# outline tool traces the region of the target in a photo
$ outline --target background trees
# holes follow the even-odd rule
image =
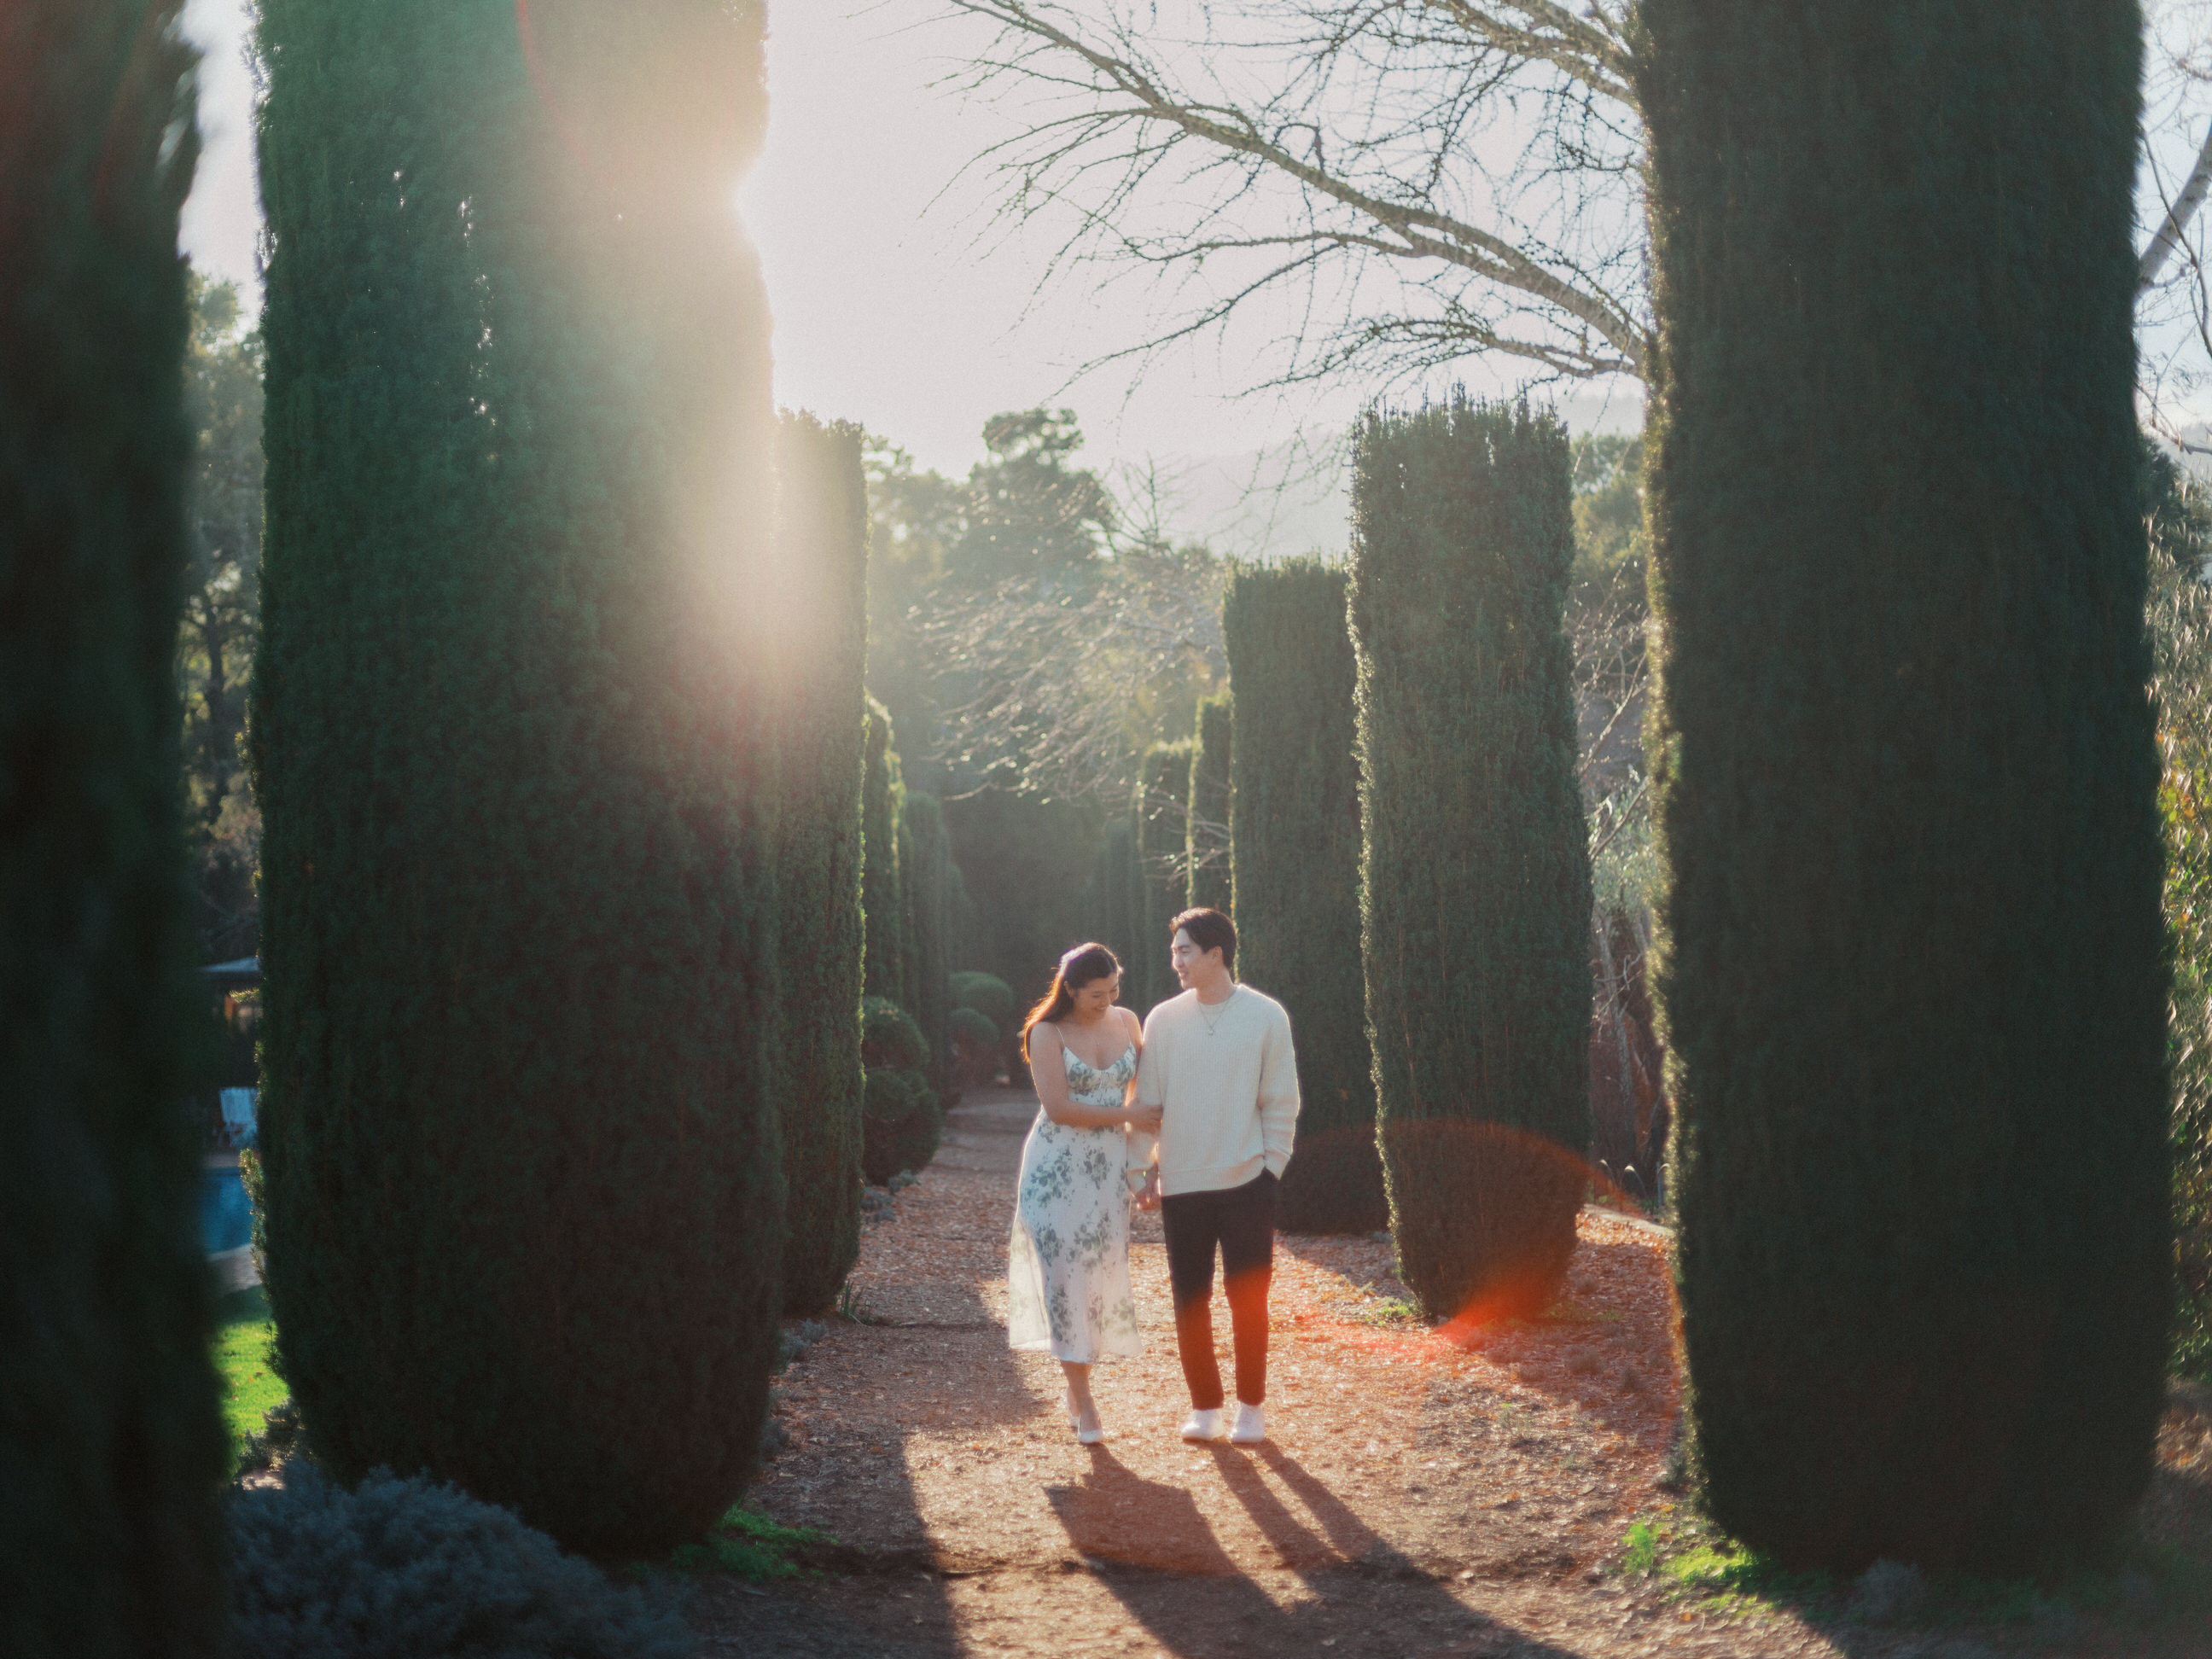
[[[242,326],[235,289],[187,272],[187,293],[191,320],[185,358],[185,415],[193,441],[187,489],[185,601],[176,657],[184,707],[185,830],[198,951],[207,960],[252,955],[258,930],[258,817],[252,802],[242,750],[247,684],[258,624],[263,480],[263,352],[258,331]]]
[[[1654,580],[1665,648],[1656,736],[1667,867],[1662,981],[1678,1131],[1679,1271],[1694,1434],[1711,1514],[1735,1534],[1792,1563],[1856,1567],[1878,1556],[2011,1572],[2072,1557],[2118,1524],[2147,1479],[2168,1312],[2164,987],[2133,369],[2130,206],[2141,40],[2132,3],[1817,8],[1646,0],[1655,186],[1662,400],[1653,480]]]
[[[1579,791],[1569,647],[1560,627],[1572,556],[1569,443],[1556,421],[1459,399],[1409,415],[1370,414],[1356,434],[1355,542],[1351,612],[1357,659],[1364,849],[1362,941],[1382,1140],[1401,1274],[1431,1317],[1486,1318],[1543,1310],[1565,1272],[1587,1182],[1589,881]]]
[[[1213,908],[1228,913],[1232,902],[1232,854],[1230,824],[1232,782],[1234,714],[1231,696],[1226,691],[1200,702],[1192,763],[1185,856],[1188,876],[1188,902],[1191,908]]]
[[[1389,1219],[1375,1131],[1375,1091],[1360,947],[1360,814],[1354,707],[1356,671],[1347,620],[1347,571],[1312,559],[1266,566],[1240,565],[1233,570],[1223,615],[1241,728],[1235,741],[1231,811],[1239,975],[1284,1004],[1292,1020],[1302,1100],[1297,1146],[1279,1193],[1281,1222],[1292,1231],[1357,1232],[1382,1228]]]
[[[9,945],[0,958],[0,1184],[5,1200],[0,1318],[0,1648],[18,1654],[213,1656],[227,1650],[216,1495],[225,1459],[205,1267],[197,1247],[198,1139],[178,1102],[192,1083],[187,927],[177,830],[178,705],[173,660],[179,621],[188,434],[179,393],[188,315],[176,225],[197,155],[191,55],[179,41],[176,6],[32,1],[0,19],[0,907]]]
[[[705,1528],[754,1470],[780,1304],[783,1167],[769,1088],[778,1016],[766,710],[749,600],[769,542],[773,435],[765,302],[726,192],[757,148],[763,108],[759,10],[684,0],[624,9],[533,8],[524,17],[498,0],[410,0],[370,12],[325,0],[270,0],[260,9],[262,188],[267,208],[268,489],[262,648],[254,685],[257,792],[265,818],[263,1141],[270,1287],[283,1364],[319,1454],[337,1474],[430,1469],[585,1550],[654,1552]]]

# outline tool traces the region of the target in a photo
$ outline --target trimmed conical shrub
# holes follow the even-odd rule
[[[1203,700],[1199,705],[1188,814],[1185,857],[1188,877],[1187,896],[1189,908],[1210,908],[1229,912],[1232,904],[1231,848],[1230,829],[1234,720],[1232,698],[1227,692]]]
[[[779,556],[773,585],[781,623],[774,632],[780,783],[777,869],[784,1029],[778,1090],[787,1186],[783,1296],[787,1314],[811,1315],[832,1305],[859,1252],[862,1072],[859,1018],[863,952],[860,884],[868,513],[859,429],[795,416],[784,418],[781,438]]]
[[[1647,0],[1641,88],[1653,140],[1660,378],[1651,517],[1663,663],[1653,738],[1666,867],[1660,976],[1675,1117],[1680,1289],[1703,1499],[1723,1527],[1790,1563],[1850,1569],[1879,1557],[2000,1572],[2083,1562],[2117,1530],[2146,1485],[2161,1395],[2169,1276],[2157,756],[2146,694],[2145,552],[2131,332],[2141,17],[2130,0],[1822,6],[1715,0]]]
[[[929,1055],[924,1069],[934,1090],[942,1094],[948,1082],[947,1062],[950,1052],[951,971],[948,947],[949,846],[942,810],[936,797],[917,790],[906,793],[902,811],[902,826],[912,860],[904,868],[909,968],[907,975],[912,992],[911,1011],[925,1038]]]
[[[1193,744],[1186,741],[1153,745],[1142,758],[1134,806],[1141,887],[1141,907],[1136,960],[1144,1000],[1133,1005],[1140,1014],[1180,991],[1169,960],[1170,921],[1186,905],[1187,881],[1182,861],[1187,842],[1185,822],[1189,795]]]
[[[1281,1002],[1291,1018],[1302,1101],[1295,1152],[1283,1176],[1277,1212],[1285,1230],[1304,1232],[1369,1232],[1389,1223],[1376,1132],[1375,1094],[1360,951],[1360,821],[1354,704],[1356,670],[1347,622],[1347,572],[1310,558],[1233,568],[1224,600],[1222,623],[1242,729],[1234,750],[1232,823],[1239,976]]]
[[[265,629],[253,696],[258,796],[264,815],[264,1148],[269,1287],[284,1370],[319,1455],[344,1480],[379,1466],[447,1479],[584,1551],[652,1553],[704,1530],[756,1469],[781,1302],[783,1166],[771,1091],[778,1001],[769,748],[753,611],[772,526],[773,424],[765,295],[727,193],[757,145],[764,110],[759,10],[703,0],[520,10],[501,0],[266,0],[259,8],[261,185],[269,220]]]
[[[1350,614],[1356,646],[1364,837],[1363,949],[1381,1134],[1401,1275],[1430,1315],[1468,1320],[1540,1311],[1553,1297],[1575,1244],[1575,1216],[1587,1186],[1590,879],[1580,791],[1571,652],[1560,626],[1573,552],[1568,437],[1553,418],[1459,398],[1413,413],[1370,415],[1355,433],[1355,548]]]
[[[862,902],[866,919],[864,994],[905,1006],[909,959],[907,936],[907,907],[899,855],[899,828],[904,791],[890,720],[881,702],[867,697],[862,803],[863,846]]]
[[[217,1380],[207,1356],[213,1314],[198,1237],[198,1127],[179,1103],[195,1083],[185,1058],[193,1029],[178,797],[179,716],[173,668],[185,563],[184,270],[175,253],[179,213],[197,158],[190,57],[175,35],[179,5],[26,0],[0,27],[0,1195],[5,1195],[0,1301],[0,1649],[14,1656],[201,1656],[226,1652],[216,1492],[226,1465]]]

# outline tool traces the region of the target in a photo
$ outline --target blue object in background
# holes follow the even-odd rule
[[[210,1255],[245,1248],[251,1241],[252,1210],[238,1169],[234,1164],[203,1168],[202,1221],[205,1252]]]

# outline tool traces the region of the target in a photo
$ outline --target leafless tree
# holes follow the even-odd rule
[[[1642,374],[1650,348],[1642,221],[1643,130],[1634,106],[1624,0],[934,0],[994,29],[963,79],[972,88],[1037,94],[1029,131],[984,158],[1002,177],[1001,216],[1015,224],[1062,215],[1066,233],[1054,263],[1097,258],[1153,272],[1184,305],[1160,332],[1112,355],[1140,355],[1224,323],[1255,295],[1288,289],[1304,320],[1273,385],[1359,373],[1401,379],[1478,354],[1502,354],[1542,380]]]
[[[1103,565],[1073,575],[1014,578],[964,595],[939,591],[911,620],[922,651],[938,665],[942,757],[959,775],[1018,786],[1042,796],[1126,804],[1131,797],[1135,758],[1160,732],[1163,712],[1178,710],[1187,720],[1195,696],[1217,685],[1227,673],[1219,618],[1223,567],[1202,550],[1176,550],[1153,539],[1130,539]]]

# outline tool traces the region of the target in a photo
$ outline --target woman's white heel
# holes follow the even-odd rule
[[[1086,1431],[1080,1426],[1080,1418],[1070,1395],[1064,1395],[1062,1404],[1066,1413],[1071,1429],[1074,1431],[1079,1443],[1085,1445],[1092,1445],[1103,1443],[1108,1436],[1103,1427]]]

